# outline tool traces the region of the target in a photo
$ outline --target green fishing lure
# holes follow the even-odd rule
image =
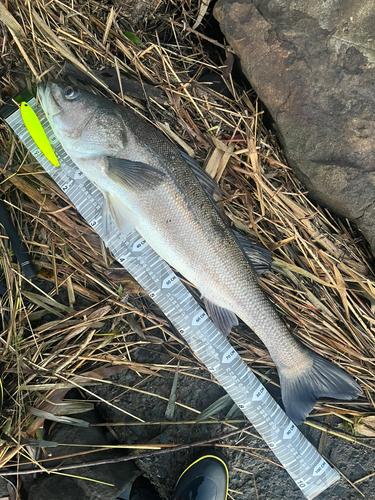
[[[46,157],[55,167],[59,167],[59,162],[55,154],[39,119],[34,111],[26,102],[22,102],[20,106],[21,115],[24,123],[26,127],[32,138],[41,151]]]

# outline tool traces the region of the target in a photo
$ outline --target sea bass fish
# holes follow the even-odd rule
[[[203,170],[199,173],[179,150],[153,126],[127,108],[63,82],[52,81],[38,86],[38,93],[42,106],[57,137],[67,153],[82,172],[104,194],[103,220],[106,227],[111,215],[120,230],[129,220],[146,241],[167,263],[178,271],[198,289],[204,299],[208,315],[223,334],[227,335],[240,318],[258,335],[267,348],[278,370],[284,407],[287,414],[296,424],[300,424],[310,412],[318,398],[325,397],[351,400],[363,393],[358,384],[344,371],[298,342],[288,330],[272,305],[257,283],[257,276],[251,261],[257,253],[251,245],[238,236],[225,224],[208,193],[216,189]]]

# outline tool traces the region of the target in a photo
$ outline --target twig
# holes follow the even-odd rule
[[[136,459],[141,459],[173,452],[179,451],[212,443],[224,439],[226,439],[232,436],[240,433],[252,427],[252,425],[248,425],[242,428],[241,428],[222,436],[216,437],[218,436],[209,439],[189,444],[171,446],[171,448],[160,450],[150,453],[136,453],[125,456],[112,459],[105,459],[78,464],[74,464],[53,468],[44,468],[39,470],[33,469],[26,469],[21,471],[15,472],[0,472],[0,476],[18,476],[28,474],[41,473],[45,472],[50,473],[79,468],[120,463]]]

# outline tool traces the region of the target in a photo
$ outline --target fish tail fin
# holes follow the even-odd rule
[[[350,375],[328,360],[310,350],[308,352],[313,362],[311,368],[297,377],[290,377],[282,374],[282,370],[279,372],[280,378],[282,397],[285,411],[291,420],[297,425],[303,422],[312,409],[319,398],[323,397],[347,400],[355,399],[363,393],[363,391]]]

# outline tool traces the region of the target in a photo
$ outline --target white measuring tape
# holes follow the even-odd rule
[[[171,269],[152,249],[133,227],[129,226],[126,238],[117,229],[114,224],[111,237],[106,239],[102,225],[102,208],[104,204],[103,196],[81,172],[67,155],[51,129],[47,119],[41,120],[45,131],[60,163],[61,168],[55,168],[39,150],[24,125],[19,109],[5,119],[40,164],[68,196],[77,209],[103,240],[116,258],[133,276],[160,308],[187,342],[194,352],[218,381],[254,426],[307,498],[311,500],[338,480],[340,476],[321,456],[274,400],[230,344],[219,332],[205,313]],[[35,111],[35,98],[28,103]]]

